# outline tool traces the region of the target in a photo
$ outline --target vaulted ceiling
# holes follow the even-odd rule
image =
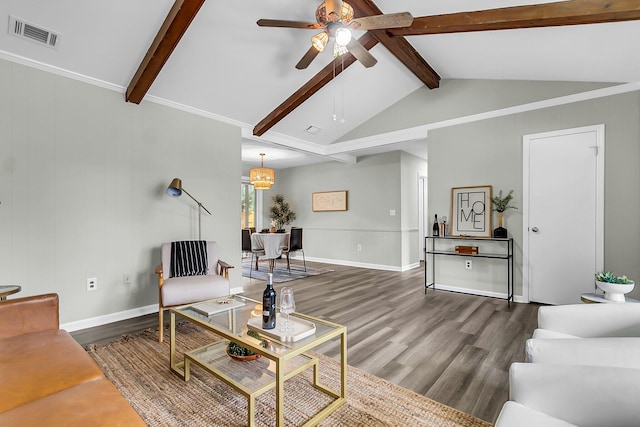
[[[7,23],[10,15],[59,34],[59,46],[55,49],[9,35],[9,31],[0,32],[0,57],[28,64],[126,92],[127,99],[134,102],[159,101],[241,126],[246,139],[242,156],[258,161],[257,152],[265,145],[291,147],[286,166],[308,161],[324,160],[323,148],[335,143],[347,133],[420,87],[438,88],[440,78],[581,81],[622,83],[640,81],[640,56],[635,54],[635,42],[640,36],[640,0],[576,0],[560,2],[511,0],[351,0],[357,16],[409,11],[415,18],[410,28],[355,32],[362,43],[379,61],[374,67],[365,68],[348,54],[334,61],[328,49],[319,55],[305,71],[293,67],[309,48],[312,30],[258,27],[255,22],[261,18],[312,21],[320,0],[246,0],[240,3],[197,0],[114,0],[109,2],[6,0],[0,4],[0,15]],[[333,153],[334,157],[357,156],[358,152]],[[321,130],[314,134],[305,131],[311,125]],[[334,113],[343,120],[333,120]]]

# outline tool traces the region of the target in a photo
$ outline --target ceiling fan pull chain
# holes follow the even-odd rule
[[[340,110],[341,118],[340,123],[343,124],[345,123],[344,110],[344,85],[342,81],[340,83],[340,106],[341,112]],[[341,55],[341,74],[344,70],[344,55]]]
[[[334,86],[333,107],[333,111],[332,120],[337,123],[336,104],[336,99],[337,95],[336,90],[337,92],[337,86],[335,86],[336,70],[336,62],[334,57],[333,66],[333,76]]]

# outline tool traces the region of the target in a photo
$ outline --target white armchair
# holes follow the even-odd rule
[[[162,263],[156,267],[155,272],[158,276],[159,298],[159,327],[158,336],[159,342],[163,342],[163,313],[166,308],[203,301],[217,297],[229,295],[230,289],[228,270],[234,267],[219,259],[218,254],[217,243],[212,241],[206,241],[206,265],[202,265],[202,274],[191,274],[183,275],[175,273],[177,265],[172,266],[172,243],[163,243],[161,249],[161,257]]]
[[[544,364],[540,363],[513,363],[510,370],[510,401],[505,404],[495,423],[496,427],[560,426],[603,427],[618,427],[637,426],[639,418],[638,412],[637,394],[640,382],[640,369],[634,369],[614,367],[599,367]]]

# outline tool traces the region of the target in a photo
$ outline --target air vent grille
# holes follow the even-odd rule
[[[55,49],[58,47],[60,40],[60,35],[52,31],[33,24],[12,16],[9,16],[9,33],[15,36],[42,44]]]

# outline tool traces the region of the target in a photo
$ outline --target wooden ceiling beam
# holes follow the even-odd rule
[[[640,0],[571,0],[537,5],[518,6],[494,9],[429,16],[415,18],[410,27],[387,30],[389,34],[398,37],[402,36],[436,34],[513,29],[588,24],[640,20]]]
[[[275,109],[270,113],[255,126],[253,130],[253,135],[258,136],[262,135],[285,117],[328,83],[356,61],[355,57],[348,53],[339,58],[336,58]],[[368,50],[372,49],[378,42],[377,39],[368,32],[357,40]]]
[[[440,76],[413,47],[405,38],[391,37],[388,30],[373,30],[369,32],[383,45],[424,84],[431,89],[439,87]],[[355,16],[365,16],[380,15],[384,13],[370,0],[349,0],[348,2],[354,9]]]
[[[205,0],[176,0],[130,83],[127,88],[125,98],[127,102],[140,103],[148,91],[175,48],[197,14]]]

